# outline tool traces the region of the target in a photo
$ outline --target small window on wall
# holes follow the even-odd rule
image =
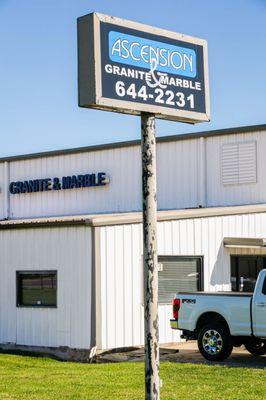
[[[16,275],[17,283],[17,307],[57,307],[57,271],[17,271]]]
[[[174,297],[177,292],[188,291],[190,292],[203,290],[203,257],[165,256],[159,256],[158,259],[160,266],[158,274],[158,300],[159,304],[171,304]]]

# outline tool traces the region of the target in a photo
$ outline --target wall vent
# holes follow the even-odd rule
[[[242,184],[257,183],[257,171],[256,148],[256,142],[254,141],[252,142],[244,142],[240,143],[228,144],[222,146],[221,157],[221,167],[222,185],[237,185]]]

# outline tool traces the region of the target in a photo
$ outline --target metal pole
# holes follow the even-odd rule
[[[141,132],[142,138],[141,142],[142,152],[142,181],[143,203],[143,256],[144,278],[144,315],[145,337],[145,400],[159,400],[160,396],[159,391],[159,356],[158,323],[158,280],[157,257],[157,210],[156,187],[156,151],[155,128],[155,117],[153,114],[141,113]]]

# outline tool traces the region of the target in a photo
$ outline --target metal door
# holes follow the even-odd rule
[[[261,338],[266,338],[266,271],[264,274],[264,279],[256,285],[255,292],[255,296],[253,302],[253,327],[255,336],[257,336]]]

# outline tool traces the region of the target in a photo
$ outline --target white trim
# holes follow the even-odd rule
[[[117,112],[133,114],[134,115],[138,115],[142,112],[147,112],[155,114],[157,118],[191,123],[204,122],[210,121],[210,108],[209,89],[208,68],[207,45],[207,41],[203,39],[189,36],[182,34],[169,31],[138,23],[131,21],[105,15],[98,13],[93,13],[94,34],[93,43],[94,41],[95,75],[95,98],[95,104],[83,105],[85,107]],[[111,99],[102,97],[102,88],[101,81],[102,77],[101,58],[101,47],[100,22],[108,23],[141,31],[148,33],[157,35],[202,46],[203,48],[203,59],[205,94],[205,113],[200,113],[165,107],[122,100]]]
[[[95,285],[95,325],[96,323],[95,330],[95,339],[97,348],[100,349],[102,348],[102,308],[101,277],[101,262],[100,239],[100,228],[96,227],[94,229],[94,244],[95,248],[93,249],[94,253],[94,263]]]
[[[101,66],[101,50],[100,29],[100,22],[98,18],[98,14],[94,13],[93,16],[93,23],[94,37],[93,41],[94,49],[94,58],[95,62],[94,64],[95,84],[95,102],[98,103],[102,95]]]
[[[129,28],[142,31],[149,33],[168,37],[174,39],[182,41],[186,41],[194,44],[198,44],[203,46],[207,43],[205,39],[193,37],[188,35],[183,34],[167,30],[140,23],[130,20],[128,20],[99,13],[95,13],[95,14],[99,21],[104,21],[102,22],[118,25]]]
[[[200,122],[207,122],[211,119],[204,113],[198,113],[196,112],[164,107],[153,105],[127,101],[123,100],[112,99],[103,97],[98,98],[96,109],[98,108],[116,112],[127,113],[135,115],[140,115],[141,112],[147,112],[154,113],[158,119],[167,119],[175,121],[180,121],[193,123]],[[97,89],[97,94],[101,91]]]
[[[4,193],[4,218],[7,219],[10,217],[10,195],[9,191],[10,175],[10,166],[8,161],[5,161],[4,164],[4,189],[3,187]]]
[[[205,207],[207,203],[207,186],[206,165],[206,141],[204,137],[201,137],[200,140],[199,164],[199,176],[198,187],[199,191],[198,198],[198,203],[201,207]]]
[[[266,239],[264,238],[241,237],[240,237],[225,237],[223,240],[224,247],[233,248],[265,248],[266,246]]]
[[[103,226],[140,223],[142,222],[142,212],[125,212],[127,213],[99,214],[90,214],[69,216],[47,217],[11,220],[4,220],[0,221],[0,228],[17,227],[25,225],[34,227],[36,225],[69,224],[78,224],[82,223],[88,226]],[[266,203],[261,204],[220,207],[201,208],[176,210],[163,210],[157,212],[157,222],[164,221],[198,218],[204,218],[222,216],[247,214],[262,213],[266,213]]]

